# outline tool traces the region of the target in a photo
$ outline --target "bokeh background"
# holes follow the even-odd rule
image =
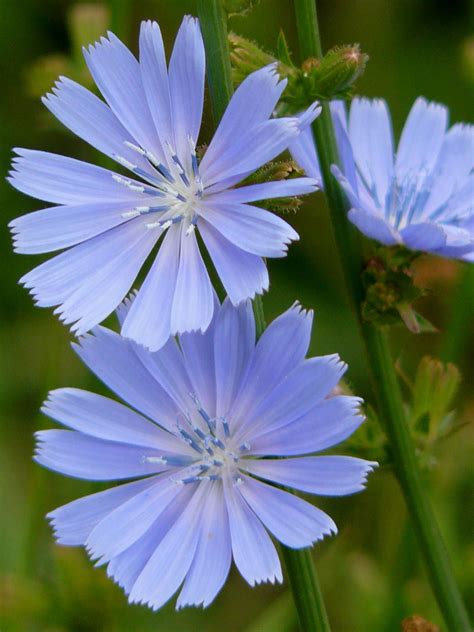
[[[256,632],[296,630],[296,619],[287,585],[249,588],[235,571],[210,609],[175,612],[172,603],[155,614],[140,606],[129,606],[122,592],[106,578],[104,569],[94,569],[83,550],[56,547],[44,516],[50,510],[84,494],[99,490],[101,485],[67,479],[33,465],[33,432],[51,425],[38,411],[49,388],[75,386],[103,392],[102,386],[83,367],[69,346],[71,335],[48,310],[36,309],[26,291],[17,285],[18,278],[42,258],[13,255],[6,223],[15,217],[42,205],[14,191],[2,178],[7,173],[13,146],[39,148],[85,159],[98,160],[94,150],[59,126],[38,100],[60,73],[90,85],[90,80],[81,59],[80,48],[111,26],[136,52],[139,21],[147,17],[159,20],[169,48],[183,14],[196,12],[193,0],[146,0],[84,3],[65,0],[3,0],[0,6],[0,170],[1,227],[0,374],[0,631],[36,632],[149,630],[210,632],[217,630]],[[352,0],[326,0],[318,2],[324,47],[359,41],[371,59],[356,91],[371,96],[383,96],[390,104],[397,133],[417,95],[449,104],[452,122],[470,119],[473,105],[474,42],[472,35],[473,4],[466,0]],[[441,617],[431,594],[400,493],[388,466],[371,477],[366,493],[349,498],[320,500],[319,505],[331,513],[340,527],[340,535],[317,545],[314,555],[334,632],[395,632],[404,617],[417,613],[442,627]],[[474,604],[474,558],[472,502],[473,495],[472,452],[474,398],[472,393],[473,309],[473,274],[463,264],[424,256],[417,265],[417,281],[430,290],[417,307],[440,331],[415,337],[401,327],[393,330],[393,355],[410,381],[422,356],[437,353],[459,365],[463,380],[454,402],[462,429],[439,443],[422,460],[431,464],[425,476],[462,590],[469,604]],[[291,220],[303,239],[291,248],[287,259],[269,262],[272,287],[263,304],[270,319],[298,299],[316,311],[312,348],[313,353],[339,352],[350,365],[349,382],[354,391],[371,399],[367,373],[353,318],[347,305],[327,211],[322,194],[314,194]],[[273,50],[279,29],[283,27],[292,50],[299,57],[291,0],[261,0],[247,17],[232,17],[229,28]],[[208,115],[202,139],[210,134],[211,123]],[[355,448],[349,443],[340,450],[350,454]]]

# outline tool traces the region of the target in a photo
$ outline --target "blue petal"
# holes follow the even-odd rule
[[[160,151],[160,145],[156,129],[151,115],[141,77],[139,63],[128,49],[114,34],[109,32],[108,39],[103,37],[93,46],[89,46],[88,50],[84,50],[84,57],[96,84],[116,116],[141,147],[155,153]]]
[[[177,498],[168,505],[155,522],[141,538],[122,553],[112,559],[107,568],[107,574],[111,577],[129,594],[134,584],[147,563],[165,536],[173,526],[188,504],[194,490],[189,486],[182,486]]]
[[[102,327],[94,329],[94,334],[82,338],[79,345],[73,345],[75,350],[86,365],[96,374],[98,378],[127,403],[154,421],[168,429],[175,429],[178,408],[175,403],[145,367],[135,351],[139,348],[128,340],[109,330]]]
[[[240,492],[229,480],[225,478],[224,487],[226,503],[229,519],[233,557],[236,565],[243,578],[252,586],[264,582],[282,582],[282,572],[276,549],[260,521],[243,498]]]
[[[279,484],[314,494],[332,496],[336,496],[352,494],[364,489],[368,475],[378,464],[357,458],[342,456],[318,456],[316,457],[304,457],[285,459],[246,460],[246,469],[252,474]]]
[[[288,148],[295,162],[305,171],[306,175],[318,181],[319,185],[322,186],[322,176],[321,172],[312,130],[310,126],[308,126],[290,143]]]
[[[199,221],[199,229],[214,265],[226,291],[233,304],[236,305],[249,298],[253,299],[256,294],[260,294],[267,290],[269,285],[268,271],[262,258],[244,251],[239,248],[226,239],[209,224],[204,221]]]
[[[415,102],[410,112],[402,132],[398,148],[395,167],[397,175],[401,178],[412,170],[416,172],[422,169],[429,173],[436,163],[445,135],[448,118],[448,112],[444,106],[434,103],[430,103],[420,97]]]
[[[258,184],[243,186],[237,188],[221,191],[205,198],[213,206],[218,203],[231,204],[251,202],[261,200],[295,196],[312,193],[316,191],[318,186],[318,182],[311,178],[300,177],[302,178],[293,178],[286,180],[271,181]]]
[[[62,388],[50,392],[46,401],[42,408],[42,412],[57,421],[75,430],[96,438],[150,448],[173,453],[189,453],[184,443],[171,434],[162,430],[155,424],[125,406],[105,397],[90,392],[72,388]]]
[[[348,214],[350,221],[365,235],[380,242],[385,245],[389,246],[401,243],[402,239],[397,231],[381,217],[360,209],[352,208]]]
[[[203,511],[203,517],[200,527],[199,540],[194,558],[177,602],[177,608],[194,605],[206,607],[211,603],[222,587],[226,580],[229,572],[232,558],[232,553],[228,518],[225,503],[222,484],[217,482],[209,495],[207,504]]]
[[[446,243],[446,235],[441,227],[433,223],[425,222],[424,223],[414,224],[407,226],[400,231],[404,244],[410,248],[415,250],[434,251],[443,247]]]
[[[219,166],[221,155],[239,139],[244,133],[269,119],[286,85],[286,80],[280,81],[275,65],[271,64],[252,73],[242,82],[234,93],[201,163],[201,168],[203,172]]]
[[[143,364],[168,395],[173,400],[180,411],[185,412],[195,409],[195,405],[191,397],[193,389],[186,370],[182,353],[177,344],[174,338],[170,338],[166,344],[157,352],[151,353],[146,349],[140,346],[136,346],[136,352]],[[176,428],[176,417],[174,425]]]
[[[393,144],[393,135],[390,117],[385,101],[378,99],[370,100],[361,98],[352,100],[349,122],[349,133],[355,160],[360,171],[381,205],[383,204],[393,175],[394,149]]]
[[[282,257],[286,255],[288,244],[293,240],[299,239],[298,235],[290,225],[281,218],[269,211],[245,204],[212,204],[207,201],[199,213],[228,240],[236,246],[247,252],[264,257]]]
[[[146,159],[125,145],[125,142],[134,142],[134,139],[120,122],[108,106],[91,92],[75,82],[65,77],[61,77],[56,83],[51,93],[46,95],[42,100],[45,106],[67,127],[81,138],[103,153],[114,159],[118,155],[150,172],[150,165]]]
[[[216,387],[216,416],[226,416],[232,405],[236,395],[246,374],[255,344],[255,325],[252,306],[249,300],[235,308],[227,297],[220,310],[216,320],[214,338],[215,377]]]
[[[300,132],[297,119],[287,118],[280,118],[267,121],[243,131],[241,135],[233,140],[219,156],[219,159],[210,164],[206,160],[207,152],[200,165],[200,172],[206,187],[231,177],[238,176],[243,177],[274,158],[287,148],[291,140],[295,138]]]
[[[262,402],[246,415],[245,421],[241,425],[241,431],[246,427],[245,436],[252,447],[255,438],[262,434],[273,431],[305,415],[326,397],[338,384],[347,368],[346,364],[341,361],[338,355],[331,355],[307,359],[282,379]]]
[[[193,560],[199,539],[199,527],[207,497],[211,491],[211,487],[200,483],[192,498],[173,526],[166,534],[148,561],[135,582],[130,594],[130,602],[135,603],[145,603],[155,610],[161,607],[177,590],[185,578]]]
[[[132,545],[143,536],[180,492],[180,486],[167,475],[155,478],[154,485],[146,488],[129,499],[106,515],[94,528],[88,537],[85,545],[92,559],[100,559],[100,563],[105,563],[121,553]]]
[[[176,147],[177,152],[183,159],[189,155],[189,135],[195,143],[198,137],[201,124],[204,94],[205,70],[205,52],[198,20],[189,16],[185,16],[178,32],[169,64],[169,83]]]
[[[56,509],[47,515],[53,527],[56,539],[59,544],[70,546],[83,545],[93,529],[106,515],[137,494],[155,484],[156,478],[152,477],[145,479],[124,484],[78,499]]]
[[[148,104],[162,146],[168,140],[174,147],[175,142],[173,124],[167,68],[162,36],[159,26],[156,22],[148,20],[141,23],[140,38],[140,68],[142,81]]]
[[[291,456],[321,451],[339,443],[351,435],[360,425],[364,421],[364,417],[360,414],[361,399],[355,397],[343,396],[335,396],[323,401],[297,420],[261,435],[253,438],[250,446],[249,454],[266,456],[270,455],[281,456]]]
[[[214,309],[214,296],[212,287],[206,267],[200,253],[195,233],[193,232],[187,235],[185,229],[181,226],[181,241],[179,265],[171,313],[171,331],[173,335],[187,331],[192,331],[196,330],[205,331],[211,322]]]
[[[220,309],[220,304],[216,295],[214,298],[214,317],[205,333],[197,332],[185,333],[180,336],[179,341],[190,383],[192,384],[193,392],[197,397],[201,405],[208,414],[212,417],[216,415],[216,384],[214,354],[214,337],[217,315]]]
[[[123,185],[113,179],[114,172],[88,163],[52,153],[20,148],[13,150],[19,155],[13,159],[13,170],[8,179],[14,187],[26,194],[53,203],[71,205],[87,203],[110,202],[116,201],[121,202],[128,201],[135,206],[142,204],[146,196]],[[135,185],[140,186],[139,181],[133,181]]]
[[[312,545],[316,541],[320,540],[326,535],[337,534],[337,528],[332,519],[326,514],[305,501],[290,493],[275,488],[244,475],[243,482],[237,489],[258,517],[269,531],[281,542],[286,546],[297,549]]]
[[[158,235],[146,229],[140,221],[133,220],[80,244],[42,264],[23,277],[20,282],[28,288],[40,306],[60,305],[55,311],[66,324],[73,324],[72,329],[79,336],[99,323],[112,312],[125,297],[144,262],[155,244]]]
[[[93,438],[78,432],[65,430],[44,430],[36,433],[38,443],[36,448],[35,461],[48,468],[66,475],[87,480],[115,480],[150,475],[164,470],[166,466],[157,461],[149,462],[146,457],[156,457],[156,450]]]
[[[129,202],[124,202],[106,202],[79,204],[74,206],[57,206],[33,212],[17,218],[8,224],[13,232],[15,251],[24,254],[33,254],[49,252],[70,247],[94,237],[129,220],[121,215],[133,209],[134,205]]]
[[[248,417],[273,389],[279,385],[283,378],[302,362],[307,352],[310,340],[312,320],[312,312],[308,313],[301,310],[299,306],[295,305],[272,322],[264,331],[257,344],[251,364],[247,373],[247,379],[243,383],[230,414],[233,422],[244,428]]]
[[[461,191],[474,168],[474,125],[457,124],[450,129],[445,137],[434,172],[435,176],[432,183],[430,195],[423,211],[423,217],[428,219],[436,212],[436,219],[448,219],[452,212],[457,213],[459,209],[457,204],[452,205],[451,198]],[[469,200],[471,207],[474,196],[474,184],[471,183]],[[446,211],[440,212],[436,211],[446,205]]]
[[[180,240],[180,229],[178,225],[173,225],[167,231],[154,262],[129,310],[122,327],[121,334],[125,337],[130,338],[154,351],[160,349],[167,341],[171,334],[171,310],[178,271]],[[159,311],[156,306],[160,306]]]

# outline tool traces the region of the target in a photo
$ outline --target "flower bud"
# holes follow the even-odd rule
[[[352,85],[363,72],[369,56],[361,52],[358,44],[351,46],[337,47],[332,49],[320,60],[316,60],[310,59],[305,61],[303,65],[303,70],[306,74],[314,91],[327,99],[342,97],[347,95]]]

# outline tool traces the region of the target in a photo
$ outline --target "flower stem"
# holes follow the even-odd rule
[[[209,90],[215,123],[219,123],[232,94],[231,70],[227,34],[226,15],[223,7],[222,0],[197,0],[198,14],[206,51]],[[331,632],[309,549],[295,550],[282,547],[288,574],[302,630],[306,632]],[[256,325],[256,333],[258,338],[265,328],[265,323],[262,300],[260,296],[256,296],[253,303]]]
[[[331,165],[339,162],[336,142],[328,104],[324,104],[322,113],[313,125],[313,130],[334,231],[348,291],[352,305],[357,317],[366,352],[381,419],[388,438],[396,474],[402,490],[427,569],[432,588],[448,629],[458,632],[467,632],[471,629],[468,616],[454,578],[450,562],[420,473],[415,450],[403,406],[402,396],[385,334],[362,319],[361,306],[363,290],[360,276],[363,264],[361,248],[353,227],[347,219],[347,205],[342,191],[330,171]],[[300,46],[302,57],[322,57],[322,51],[315,0],[294,0]]]

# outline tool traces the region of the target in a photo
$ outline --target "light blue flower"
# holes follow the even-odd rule
[[[398,147],[395,153],[390,115],[385,100],[353,99],[348,120],[342,103],[332,103],[332,112],[343,169],[333,166],[333,172],[346,193],[352,207],[349,213],[350,220],[367,236],[387,245],[402,244],[411,249],[429,252],[443,256],[474,260],[474,129],[472,125],[456,124],[448,130],[448,111],[444,106],[428,102],[422,98],[417,99],[405,124]],[[310,128],[291,144],[292,154],[309,175],[321,181],[321,176]]]
[[[367,476],[377,463],[346,456],[310,456],[346,439],[361,423],[360,398],[331,394],[347,368],[336,354],[305,359],[311,335],[312,315],[294,306],[270,324],[256,344],[254,318],[249,300],[235,308],[228,298],[221,307],[216,301],[213,319],[206,333],[186,333],[153,352],[100,326],[74,346],[80,357],[103,382],[131,407],[83,390],[64,388],[51,392],[42,411],[70,429],[37,432],[36,462],[66,475],[91,480],[138,479],[69,503],[49,514],[59,544],[85,547],[92,559],[107,565],[107,573],[127,592],[130,601],[144,603],[157,610],[182,586],[176,606],[208,605],[222,588],[233,560],[247,583],[282,582],[281,565],[270,534],[290,548],[306,547],[337,530],[333,520],[320,509],[272,484],[291,487],[308,493],[332,496],[351,494],[363,489]]]
[[[272,112],[287,82],[279,80],[274,65],[251,74],[237,89],[201,162],[197,161],[196,146],[201,125],[205,77],[205,53],[197,19],[185,17],[178,33],[168,68],[158,23],[143,22],[140,35],[140,61],[111,33],[84,52],[87,65],[106,103],[68,78],[61,78],[43,102],[53,114],[73,132],[131,172],[126,176],[64,156],[27,149],[17,149],[10,181],[19,191],[57,205],[16,219],[11,224],[17,253],[34,254],[66,249],[63,253],[39,266],[20,279],[41,307],[58,306],[55,313],[80,336],[107,317],[125,297],[138,273],[163,234],[163,241],[123,327],[122,334],[156,350],[177,332],[207,329],[213,314],[213,291],[194,231],[198,230],[230,299],[235,305],[267,289],[269,281],[264,257],[285,257],[288,244],[299,236],[283,219],[250,203],[260,200],[310,193],[316,189],[314,180],[303,178],[233,188],[263,164],[276,157],[318,113],[317,105],[310,107],[303,118],[271,119]]]

